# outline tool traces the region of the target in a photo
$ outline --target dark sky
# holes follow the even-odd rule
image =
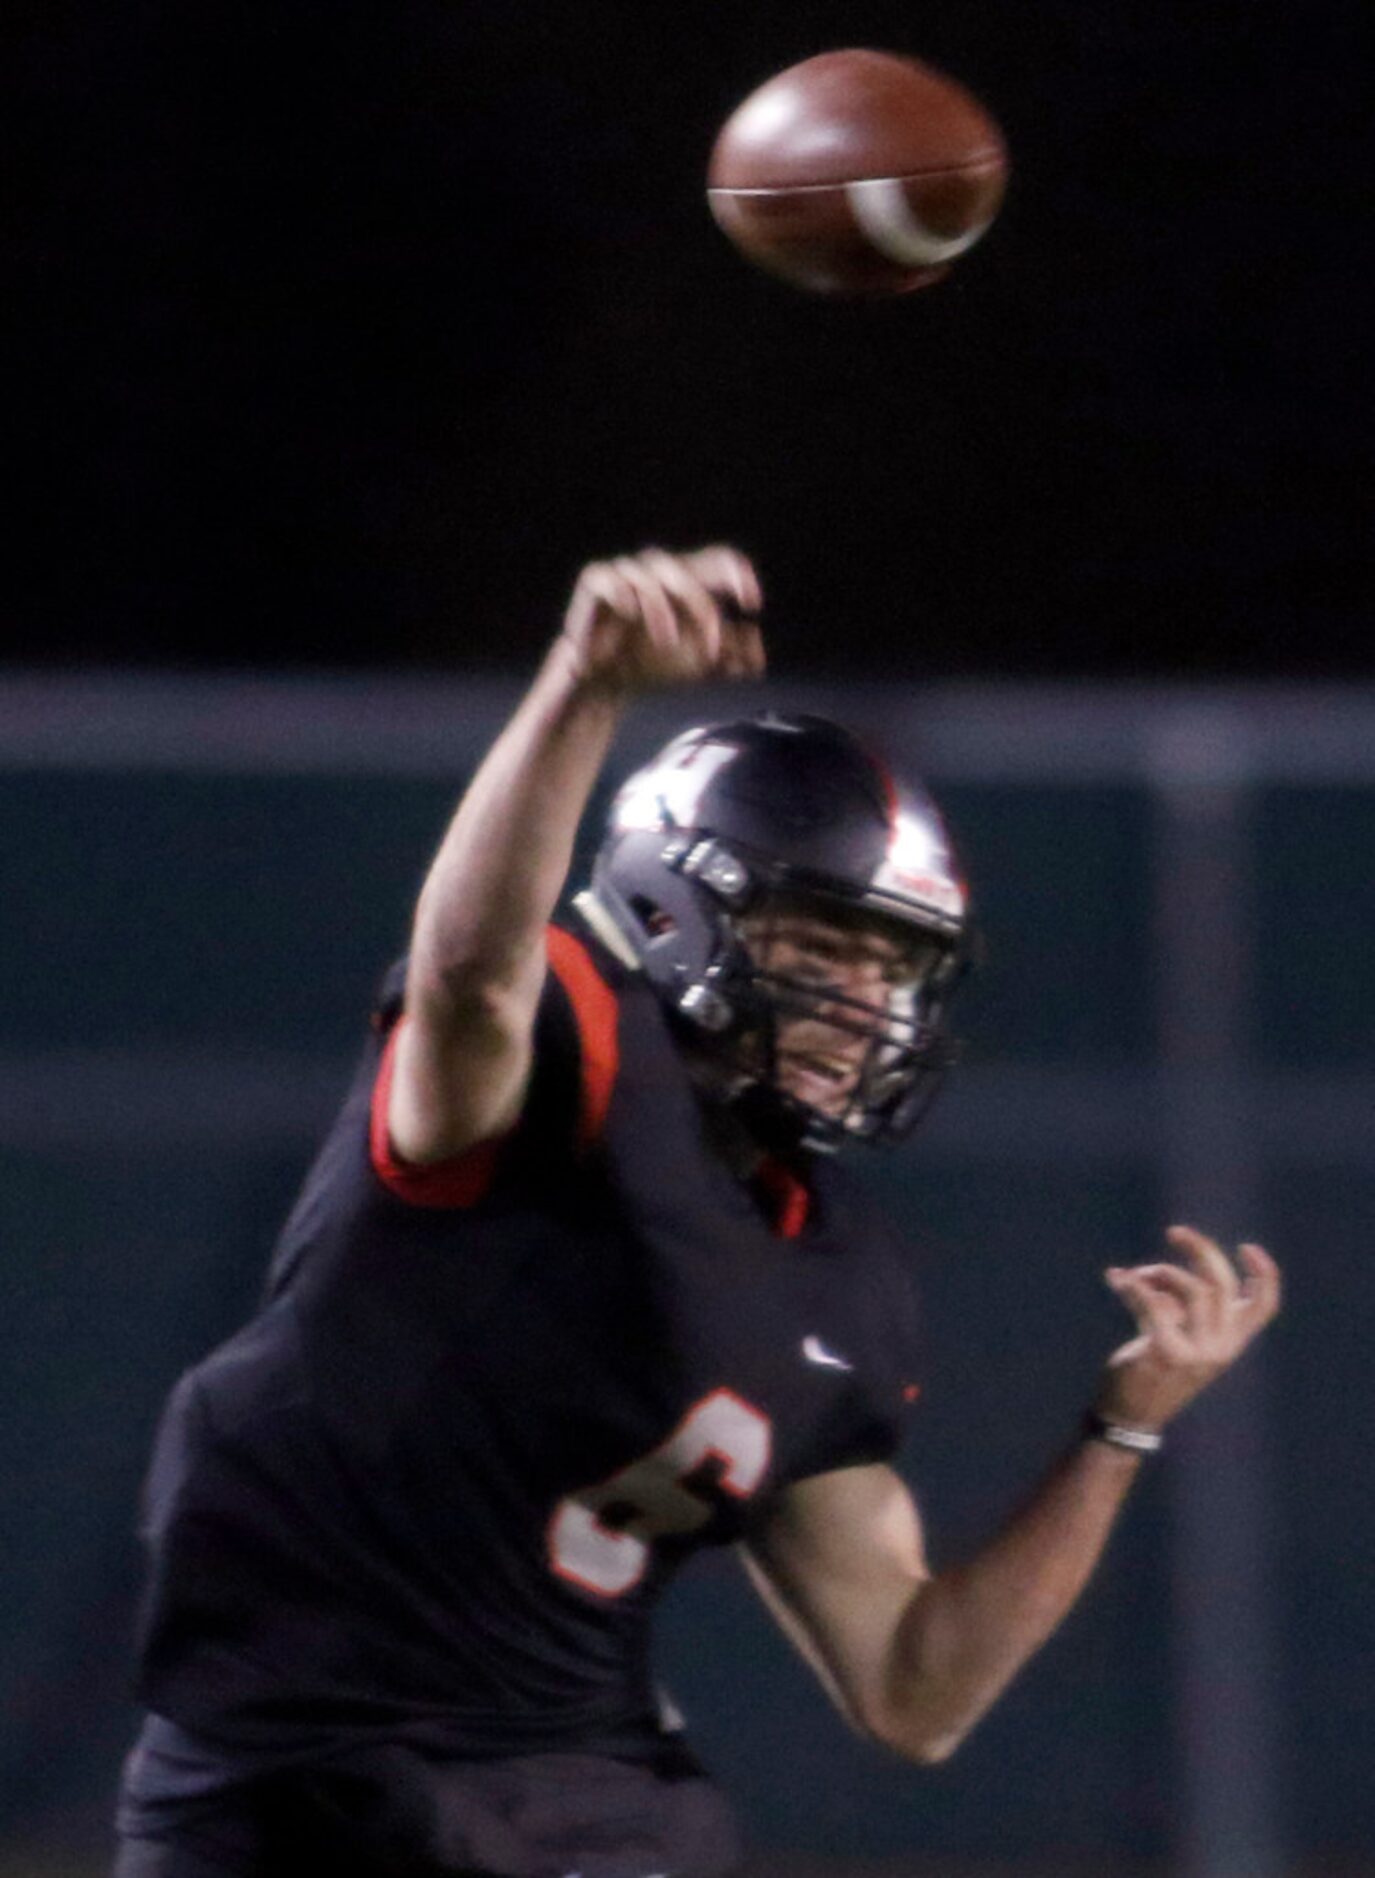
[[[793,671],[970,674],[1369,675],[1370,473],[1370,132],[1355,0],[1273,12],[1251,0],[941,0],[919,5],[379,0],[306,8],[294,0],[29,0],[7,61],[9,176],[22,184],[16,235],[7,243],[9,445],[22,490],[8,504],[3,657],[28,662],[482,666],[533,662],[581,560],[643,544],[731,539],[756,554],[769,591],[775,659]],[[1007,129],[1015,177],[1000,223],[944,284],[906,299],[859,307],[811,300],[746,268],[703,208],[703,168],[717,124],[777,67],[845,43],[891,47],[943,64],[983,96]]]

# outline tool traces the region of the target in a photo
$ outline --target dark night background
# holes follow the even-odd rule
[[[771,591],[775,659],[791,671],[859,672],[1368,675],[1371,662],[1356,606],[1368,568],[1368,129],[1355,0],[1278,11],[1237,0],[1064,0],[1044,6],[754,3],[690,7],[632,1],[340,4],[50,0],[11,16],[7,117],[20,216],[9,250],[8,448],[20,487],[9,511],[4,657],[18,662],[478,666],[532,662],[581,560],[642,545],[731,538],[756,554]],[[954,72],[988,100],[1010,137],[1015,179],[999,225],[943,286],[867,307],[812,301],[747,269],[716,231],[701,200],[704,163],[719,120],[775,68],[844,43],[913,51]]]

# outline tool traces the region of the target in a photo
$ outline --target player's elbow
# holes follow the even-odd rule
[[[935,1714],[914,1703],[888,1705],[878,1712],[871,1712],[862,1719],[862,1731],[868,1739],[915,1765],[934,1766],[948,1760],[965,1739],[970,1728],[953,1724],[950,1717]]]
[[[940,1731],[909,1720],[891,1723],[880,1730],[868,1730],[873,1739],[908,1762],[921,1766],[935,1766],[947,1761],[965,1739],[963,1733],[949,1730]]]
[[[963,1736],[958,1734],[947,1734],[935,1736],[924,1736],[911,1743],[904,1751],[904,1757],[918,1765],[933,1766],[943,1763],[952,1756],[963,1740]]]

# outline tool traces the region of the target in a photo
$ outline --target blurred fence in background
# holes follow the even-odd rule
[[[1136,1497],[1086,1602],[960,1754],[938,1770],[910,1770],[850,1740],[725,1560],[698,1569],[675,1592],[663,1624],[662,1663],[704,1753],[740,1801],[763,1874],[1049,1872],[1225,1878],[1375,1871],[1375,1636],[1367,1330],[1375,1313],[1375,692],[770,687],[756,702],[826,711],[880,737],[899,766],[924,774],[947,809],[975,889],[988,963],[962,1000],[967,1060],[921,1135],[871,1172],[921,1244],[928,1351],[907,1464],[939,1564],[986,1533],[1074,1429],[1103,1355],[1124,1333],[1100,1268],[1150,1253],[1169,1218],[1268,1241],[1286,1264],[1290,1302],[1268,1346],[1194,1411]],[[458,789],[518,694],[515,682],[11,677],[0,680],[0,1160],[5,1310],[0,1317],[0,1727],[0,1872],[62,1878],[100,1869],[115,1771],[134,1722],[127,1694],[138,1486],[153,1418],[171,1380],[252,1308],[272,1235],[343,1083],[380,970],[403,948],[410,904]],[[740,693],[646,703],[621,739],[607,781],[689,719],[739,711]]]

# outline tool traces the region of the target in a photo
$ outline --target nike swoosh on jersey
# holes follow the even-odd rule
[[[853,1365],[845,1359],[827,1348],[816,1335],[807,1335],[802,1342],[802,1352],[807,1361],[817,1365],[847,1371],[853,1370]]]

